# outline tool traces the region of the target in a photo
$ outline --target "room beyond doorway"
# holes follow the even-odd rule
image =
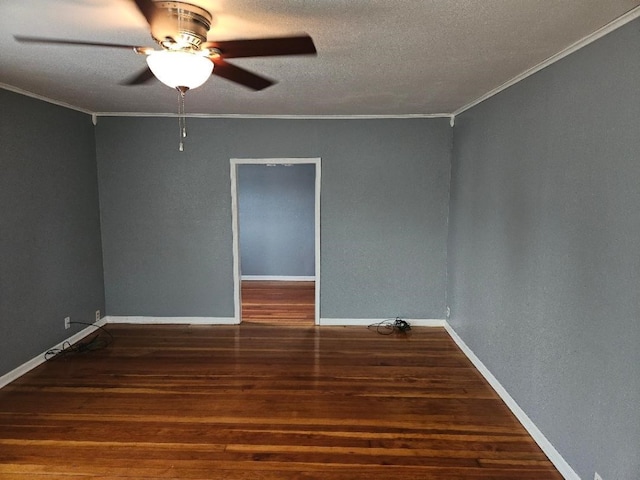
[[[319,324],[320,314],[320,206],[321,164],[319,158],[269,158],[267,159],[231,159],[230,171],[231,179],[233,253],[234,291],[234,315],[237,322],[249,319],[244,308],[243,294],[247,292],[244,286],[246,280],[252,282],[268,280],[277,280],[278,285],[271,285],[270,289],[259,288],[247,294],[267,293],[274,299],[282,298],[296,290],[295,296],[300,297],[299,289],[303,291],[305,309],[309,308],[308,301],[310,293],[313,300],[312,324]],[[240,219],[245,219],[245,212],[240,213],[241,205],[240,198],[255,200],[250,196],[240,195],[240,185],[245,189],[248,183],[240,181],[240,174],[252,171],[264,176],[265,166],[272,167],[291,167],[292,172],[304,166],[312,183],[305,188],[312,188],[306,215],[311,215],[312,224],[305,227],[311,233],[310,244],[304,242],[300,248],[309,252],[309,257],[301,257],[306,265],[309,258],[313,264],[305,266],[312,269],[301,272],[255,272],[255,265],[266,264],[284,264],[281,257],[274,262],[267,254],[281,250],[281,244],[295,236],[297,231],[286,226],[274,230],[274,226],[260,217],[252,223],[243,223]],[[247,245],[246,238],[241,242],[242,231],[251,234],[252,255],[248,255],[241,245]],[[259,236],[251,229],[257,225],[268,228]],[[264,190],[263,185],[253,182],[254,187],[248,190],[254,192]],[[284,312],[279,306],[275,308],[292,321],[293,316],[298,314]],[[273,310],[274,303],[266,299],[267,303],[260,307]],[[254,244],[262,238],[267,242],[256,249]],[[272,209],[263,215],[268,219],[273,213],[282,213]],[[297,253],[297,245],[284,251]],[[274,196],[273,189],[264,193],[269,198]],[[275,286],[284,287],[283,291],[276,293]],[[300,320],[308,322],[305,318],[309,315],[305,312]],[[258,306],[253,295],[254,313]],[[296,269],[302,259],[293,261]],[[271,185],[272,181],[267,181],[264,185]],[[243,267],[247,261],[247,272]],[[295,186],[292,192],[300,189]],[[296,289],[293,285],[283,284],[298,284]],[[297,200],[293,200],[293,205],[297,204]],[[313,168],[310,172],[305,167]],[[253,192],[252,196],[260,196]],[[261,317],[269,317],[266,313]]]

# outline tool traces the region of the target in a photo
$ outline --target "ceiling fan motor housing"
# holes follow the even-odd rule
[[[202,43],[207,42],[207,35],[211,25],[213,17],[208,11],[200,7],[188,3],[171,1],[156,1],[155,5],[162,13],[154,20],[151,30],[152,37],[162,46],[171,50],[199,50]]]

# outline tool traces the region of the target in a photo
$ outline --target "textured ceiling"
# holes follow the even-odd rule
[[[217,77],[187,94],[187,109],[190,113],[220,115],[408,115],[451,114],[639,6],[640,0],[235,0],[190,0],[212,12],[214,21],[208,40],[285,36],[305,32],[313,37],[319,53],[317,57],[276,57],[256,59],[233,59],[233,63],[278,81],[277,85],[257,93]],[[28,92],[93,113],[174,113],[177,107],[176,93],[158,82],[132,88],[118,84],[145,66],[144,58],[126,50],[17,44],[12,35],[24,35],[153,46],[145,20],[130,0],[0,0],[0,81],[5,87]]]

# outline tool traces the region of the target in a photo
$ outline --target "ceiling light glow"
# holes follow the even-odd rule
[[[180,88],[193,89],[198,87],[205,83],[210,76],[213,70],[214,64],[209,58],[189,52],[179,51],[155,51],[146,57],[148,65],[153,74],[163,83],[172,88]]]

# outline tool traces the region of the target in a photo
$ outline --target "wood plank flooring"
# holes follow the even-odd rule
[[[247,323],[239,326],[156,326],[108,325],[115,339],[107,349],[50,360],[0,391],[0,479],[71,479],[380,480],[500,480],[513,479],[558,480],[562,478],[502,402],[442,328],[414,328],[409,335],[380,335],[363,327],[283,327]]]
[[[252,281],[242,281],[242,320],[254,323],[260,323],[284,325],[315,325],[315,281]]]

